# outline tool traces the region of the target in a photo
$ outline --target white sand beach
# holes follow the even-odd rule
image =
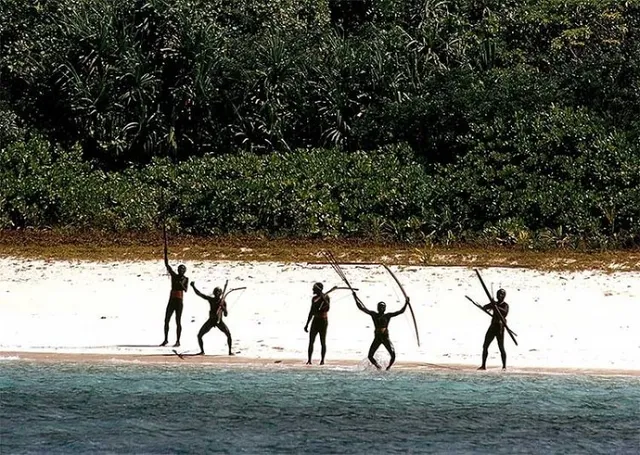
[[[163,319],[169,292],[169,280],[162,261],[120,262],[48,261],[0,257],[0,358],[65,359],[179,359],[171,354],[172,347],[158,347],[163,338]],[[640,373],[640,272],[549,272],[512,268],[488,268],[480,270],[488,286],[505,288],[510,309],[508,324],[518,335],[519,347],[506,337],[509,370],[590,371]],[[196,361],[305,364],[308,336],[303,330],[310,306],[312,284],[320,280],[326,288],[343,284],[329,265],[252,262],[186,262],[188,276],[206,294],[229,279],[229,287],[248,287],[228,296],[229,316],[225,319],[233,335],[235,358],[226,357],[226,337],[215,328],[205,336],[206,355]],[[418,347],[409,311],[391,321],[389,332],[397,352],[397,368],[425,365],[476,367],[480,364],[482,344],[490,319],[467,300],[465,294],[483,304],[488,301],[472,268],[444,267],[393,266],[394,271],[412,300],[422,344]],[[329,316],[327,365],[364,364],[373,333],[370,317],[357,310],[349,291],[334,291]],[[381,265],[344,265],[344,271],[366,305],[373,310],[380,299],[388,303],[388,312],[400,308],[403,294]],[[185,297],[181,352],[198,352],[196,334],[208,316],[208,303],[189,290]],[[501,365],[496,342],[490,348],[488,366],[495,369]],[[170,346],[175,342],[175,323],[172,318],[169,338]],[[313,363],[319,361],[320,345],[317,339]],[[388,355],[382,347],[377,354],[384,362]]]

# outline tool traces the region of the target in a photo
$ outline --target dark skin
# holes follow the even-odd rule
[[[367,309],[359,298],[355,292],[352,293],[358,309],[371,316],[374,326],[374,339],[369,350],[368,359],[377,369],[381,369],[379,363],[375,360],[374,355],[378,348],[382,345],[386,348],[390,356],[390,362],[386,369],[389,370],[395,361],[396,357],[394,347],[389,338],[388,327],[389,323],[392,318],[404,313],[410,301],[409,297],[406,297],[405,304],[399,311],[395,312],[386,313],[386,306],[383,301],[378,304],[378,311],[376,312]]]
[[[322,293],[322,289],[314,285],[312,302],[307,321],[304,328],[305,332],[309,331],[309,325],[311,322],[311,330],[309,338],[308,353],[308,360],[306,364],[310,366],[312,357],[316,335],[320,334],[321,350],[321,358],[320,365],[324,365],[326,352],[326,337],[328,322],[326,315],[330,306],[330,298],[326,295]]]
[[[215,288],[213,297],[201,293],[196,287],[193,281],[191,285],[196,295],[208,301],[210,306],[210,315],[208,319],[201,328],[198,334],[198,341],[200,348],[198,355],[204,355],[203,336],[213,328],[216,327],[226,335],[229,351],[229,355],[233,355],[232,350],[232,340],[230,332],[228,328],[222,319],[222,316],[228,316],[228,313],[225,300],[222,297],[222,290],[219,288]]]
[[[504,337],[505,327],[500,314],[502,315],[505,321],[509,311],[509,305],[504,301],[506,294],[502,289],[497,294],[497,300],[495,305],[491,303],[484,306],[483,309],[492,311],[492,321],[486,333],[483,345],[482,360],[482,364],[479,370],[486,370],[486,363],[488,356],[488,349],[494,338],[497,339],[502,361],[503,369],[506,369],[506,364],[507,356],[504,344]]]
[[[187,292],[189,280],[185,275],[186,269],[185,265],[179,265],[177,274],[170,266],[168,260],[168,250],[165,236],[164,255],[164,261],[166,269],[171,278],[171,289],[170,298],[166,308],[164,326],[164,340],[160,346],[166,346],[168,342],[169,323],[172,315],[176,313],[177,339],[174,347],[179,347],[181,334],[182,330],[181,319],[183,308],[183,302],[182,293]]]

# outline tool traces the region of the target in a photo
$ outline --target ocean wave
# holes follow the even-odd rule
[[[13,361],[22,360],[21,357],[17,356],[0,356],[0,361]]]

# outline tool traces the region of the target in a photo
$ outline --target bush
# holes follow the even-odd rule
[[[580,112],[556,111],[518,120],[496,136],[490,152],[484,142],[473,140],[473,152],[451,165],[425,166],[417,162],[408,146],[389,147],[369,152],[346,153],[333,149],[317,149],[259,155],[247,153],[218,157],[193,158],[177,165],[166,159],[156,159],[144,168],[131,167],[122,172],[105,172],[82,161],[80,150],[62,151],[39,139],[13,145],[0,151],[0,177],[4,184],[0,193],[0,228],[45,227],[93,228],[111,231],[152,230],[166,221],[175,231],[199,235],[246,234],[297,237],[367,238],[374,240],[495,243],[534,248],[593,246],[600,248],[637,245],[640,235],[637,221],[640,214],[640,164],[637,151],[623,134],[603,129],[582,119],[570,135],[556,135],[555,125],[588,115]],[[524,141],[534,139],[550,151],[549,157],[528,153]],[[564,155],[553,151],[553,146],[572,150]]]

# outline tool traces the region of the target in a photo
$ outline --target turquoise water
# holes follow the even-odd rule
[[[453,373],[338,371],[315,367],[307,369],[225,368],[214,366],[107,364],[43,364],[6,360],[0,363],[0,453],[10,453],[434,453],[640,453],[640,380],[636,378],[614,378]]]

